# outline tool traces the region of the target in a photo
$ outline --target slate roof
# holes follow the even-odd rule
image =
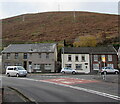
[[[14,52],[19,52],[17,53],[21,52],[25,52],[23,53],[27,52],[25,53],[30,52],[54,52],[54,51],[56,44],[54,43],[39,43],[35,44],[12,44],[10,45],[1,52],[4,53],[11,52],[9,53]]]
[[[64,51],[63,49],[64,53],[67,53],[72,54],[73,52],[73,54],[86,53],[90,53],[90,51],[88,47],[64,47]]]
[[[85,54],[117,54],[117,53],[113,47],[111,46],[107,46],[109,47],[64,47],[64,51],[63,49],[62,52],[63,54],[63,50],[65,54],[80,54],[78,53]]]

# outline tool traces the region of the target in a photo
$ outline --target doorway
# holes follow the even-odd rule
[[[27,61],[24,61],[23,67],[27,70]]]

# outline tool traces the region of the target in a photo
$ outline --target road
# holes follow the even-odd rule
[[[11,77],[7,77],[3,76],[3,86],[10,86],[14,88],[16,88],[22,93],[31,99],[36,102],[118,102],[120,99],[118,99],[118,84],[116,83],[108,83],[94,80],[90,79],[91,76],[84,77],[87,79],[83,79],[79,76],[81,75],[74,76],[70,75],[58,76],[47,76],[35,75],[31,75],[26,78],[20,77],[22,78]]]

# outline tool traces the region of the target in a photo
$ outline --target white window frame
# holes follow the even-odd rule
[[[72,61],[72,55],[68,55],[68,62],[71,61]],[[69,60],[70,57],[71,60]]]
[[[99,70],[100,66],[99,68],[99,64],[93,64],[93,70]]]
[[[75,65],[77,70],[84,70],[82,68],[82,64],[77,64]],[[79,67],[80,65],[80,68],[77,68],[77,65]]]
[[[70,68],[72,67],[72,64],[65,64],[65,67]]]
[[[79,56],[77,55],[75,55],[75,61],[78,62],[79,60]],[[78,56],[78,60],[76,60],[77,58]]]
[[[10,55],[12,54],[8,53],[6,55],[6,59],[10,59]]]
[[[34,69],[36,70],[40,70],[42,68],[40,66],[42,65],[38,64],[34,64]]]
[[[108,55],[108,61],[112,61],[112,55]]]
[[[81,55],[81,62],[85,62],[85,59],[86,61],[85,55]],[[84,56],[84,60],[82,59]]]
[[[114,64],[107,64],[107,67],[111,67],[114,68]]]
[[[98,55],[94,55],[94,61],[98,61]]]
[[[44,67],[45,70],[51,70],[52,65],[50,64],[45,64]]]
[[[17,53],[15,53],[15,59],[18,59],[19,54]]]
[[[13,65],[18,66],[22,66],[22,64],[20,63],[16,63]]]

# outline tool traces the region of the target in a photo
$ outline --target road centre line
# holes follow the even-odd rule
[[[78,90],[83,91],[94,94],[102,96],[116,100],[120,101],[120,97],[115,95],[113,95],[106,93],[98,91],[93,90],[80,87],[68,85],[56,83],[55,82],[51,82],[44,80],[39,80],[26,78],[18,78],[16,79],[21,79],[33,81],[42,82],[53,84],[62,86],[67,87]]]

